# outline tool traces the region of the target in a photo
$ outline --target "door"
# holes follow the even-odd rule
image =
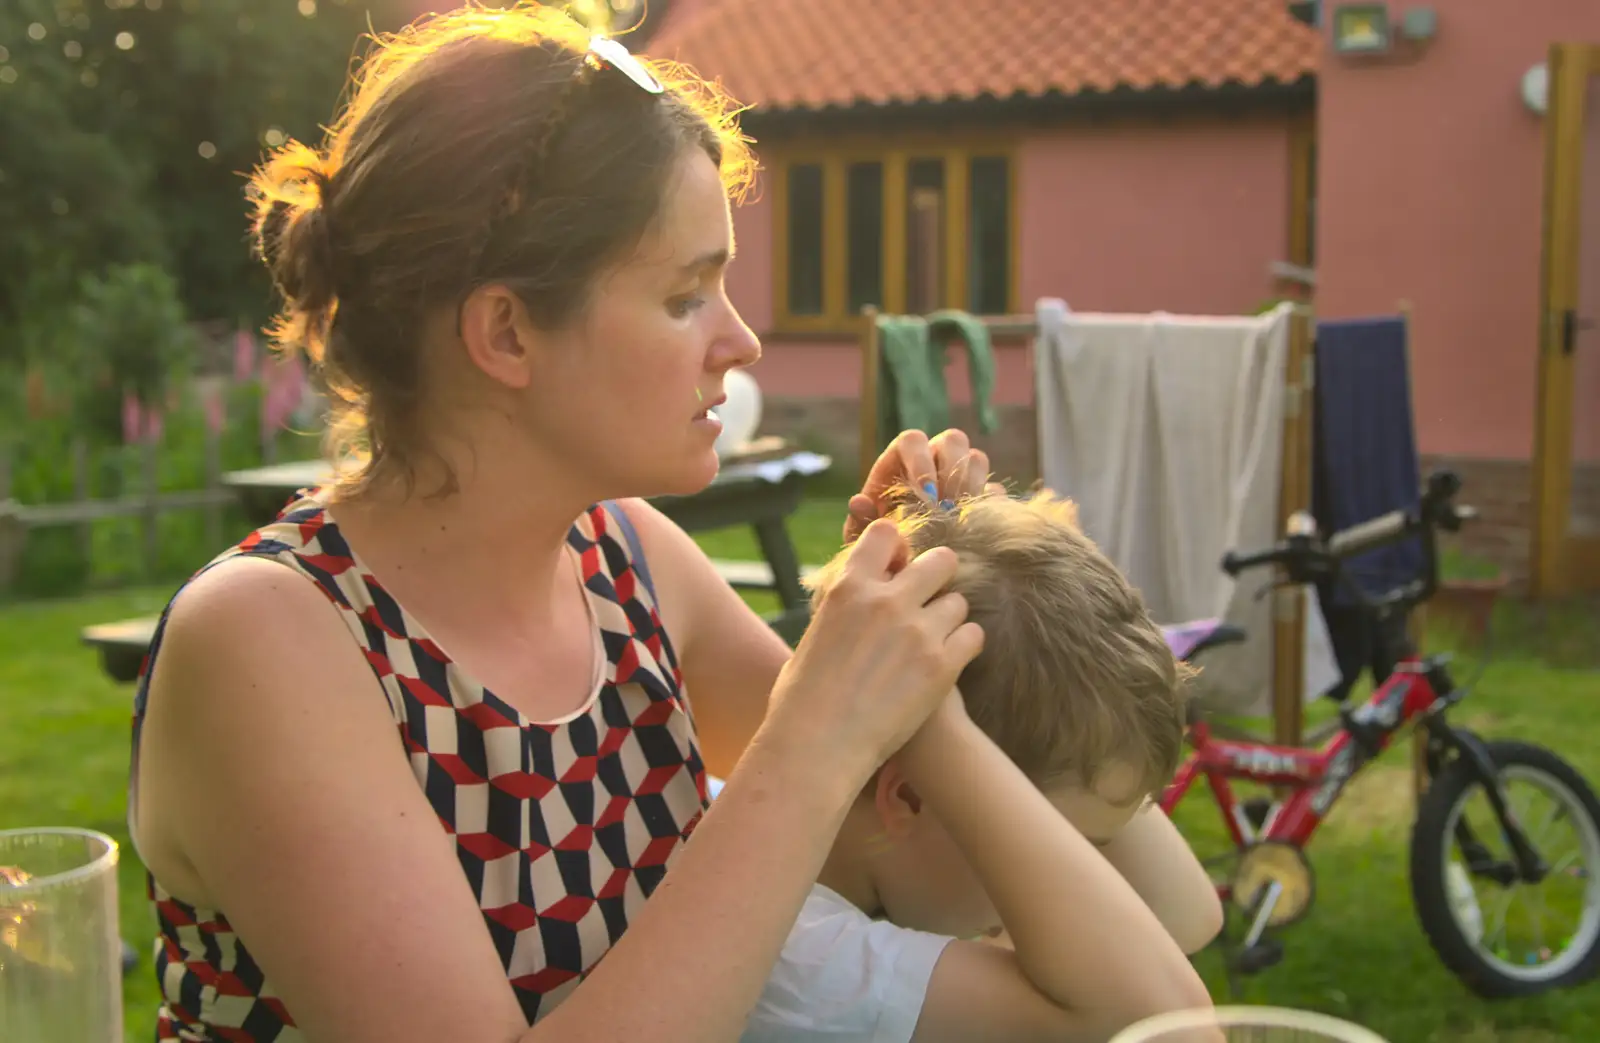
[[[1546,143],[1538,391],[1535,429],[1531,585],[1534,596],[1555,596],[1600,589],[1600,44],[1557,44],[1550,52],[1548,105],[1543,125]]]

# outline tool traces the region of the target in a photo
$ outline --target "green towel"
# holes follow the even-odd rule
[[[987,433],[998,429],[998,419],[991,402],[995,372],[991,335],[979,319],[961,310],[943,310],[922,316],[879,316],[877,320],[881,355],[878,406],[880,449],[900,430],[917,429],[933,435],[950,426],[950,402],[944,375],[947,361],[947,340],[956,335],[967,343],[969,372],[980,430]]]

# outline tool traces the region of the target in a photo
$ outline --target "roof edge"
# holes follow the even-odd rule
[[[1232,82],[1216,85],[1192,84],[1181,87],[1117,88],[1109,91],[1047,92],[1041,94],[937,99],[815,107],[751,107],[740,118],[746,129],[773,132],[804,129],[840,129],[885,123],[914,124],[1000,120],[1032,122],[1148,115],[1168,115],[1205,110],[1235,112],[1263,109],[1299,108],[1315,102],[1317,85],[1315,73],[1308,73],[1292,81],[1266,80],[1255,85]]]

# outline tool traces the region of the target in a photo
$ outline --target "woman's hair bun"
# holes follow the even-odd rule
[[[298,142],[290,142],[271,156],[253,177],[248,192],[255,207],[254,230],[256,252],[265,262],[276,285],[292,309],[316,313],[329,307],[337,296],[334,266],[334,248],[329,211],[332,182],[325,159],[315,150]]]

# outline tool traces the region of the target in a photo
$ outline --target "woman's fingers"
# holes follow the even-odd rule
[[[946,502],[953,502],[979,494],[988,475],[988,457],[980,451],[970,449],[946,470],[941,482],[941,499]]]
[[[924,494],[928,492],[927,486],[936,483],[938,472],[932,446],[926,434],[919,430],[906,430],[897,435],[875,462],[864,483],[862,494],[873,500],[881,508],[882,497],[893,486],[906,484]]]
[[[844,566],[845,575],[865,579],[882,579],[905,571],[910,557],[909,549],[904,538],[893,524],[880,520],[865,525]]]
[[[847,545],[858,538],[870,522],[885,513],[885,495],[891,487],[907,484],[929,499],[936,499],[938,473],[931,445],[925,433],[919,430],[907,430],[901,432],[881,453],[866,476],[861,492],[851,498],[843,529],[843,540]]]
[[[969,607],[965,598],[958,593],[950,592],[937,596],[927,604],[925,618],[930,629],[940,640],[948,640],[951,635],[966,622]]]
[[[948,547],[937,547],[924,552],[913,559],[894,577],[893,584],[899,593],[911,600],[912,604],[923,605],[934,599],[954,578],[958,564],[957,554]]]
[[[945,669],[953,676],[958,676],[982,651],[985,637],[983,629],[978,623],[969,621],[963,623],[952,632],[944,643]]]
[[[958,429],[948,429],[935,436],[930,446],[938,476],[938,493],[935,500],[953,500],[961,495],[960,476],[964,472],[967,458],[971,452],[970,444],[966,434]]]
[[[971,447],[968,437],[962,430],[951,428],[930,439],[921,430],[902,431],[876,460],[860,491],[850,499],[843,529],[844,542],[849,543],[859,537],[869,523],[887,513],[886,493],[893,487],[905,486],[930,503],[951,502],[988,491],[1005,492],[997,483],[988,483],[990,464],[987,454]]]
[[[965,433],[955,428],[940,433],[931,443],[939,473],[940,500],[953,501],[982,493],[989,476],[990,462],[986,453],[979,449],[972,448]]]
[[[877,506],[871,498],[860,492],[852,496],[848,504],[847,515],[844,525],[844,542],[848,544],[858,537],[865,528],[880,515]]]
[[[990,462],[986,452],[973,448],[966,457],[964,473],[958,496],[972,496],[979,495],[984,491],[990,475]]]

